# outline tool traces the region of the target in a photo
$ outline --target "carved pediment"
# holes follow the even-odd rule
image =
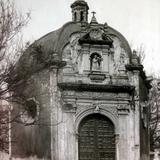
[[[111,48],[113,41],[103,30],[99,29],[91,29],[93,30],[89,30],[91,31],[89,32],[81,38],[79,39],[79,43],[81,44],[85,43],[92,44],[109,45]]]

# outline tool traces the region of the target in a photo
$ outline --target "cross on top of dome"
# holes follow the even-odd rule
[[[94,14],[92,16],[92,18],[90,23],[91,25],[98,24],[97,20],[95,16],[96,12],[94,11],[90,13]]]

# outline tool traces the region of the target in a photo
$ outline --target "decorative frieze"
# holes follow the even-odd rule
[[[92,103],[88,103],[84,104],[86,103],[77,104],[77,110],[76,114],[78,114],[85,111],[89,109],[92,109],[92,113],[103,113],[105,111],[110,113],[116,117],[118,116],[117,107],[116,105],[112,106],[104,104],[102,104],[99,102],[94,102]]]
[[[86,92],[88,91],[84,92],[68,91],[63,91],[62,94],[62,98],[73,99],[89,99],[87,100],[92,99],[92,100],[94,99],[103,100],[107,101],[105,100],[110,100],[115,101],[123,99],[121,100],[125,101],[131,101],[131,99],[130,95],[126,94],[128,93],[118,94],[114,93],[98,92]]]

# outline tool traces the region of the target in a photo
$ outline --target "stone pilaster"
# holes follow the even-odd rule
[[[55,54],[55,61],[53,61],[51,66],[50,67],[50,92],[49,90],[50,96],[50,117],[51,125],[50,123],[51,133],[51,160],[57,160],[61,159],[59,157],[59,135],[58,131],[59,125],[59,110],[61,109],[59,103],[60,102],[59,97],[58,85],[58,74],[59,68],[63,67],[65,64],[64,62],[59,60]]]

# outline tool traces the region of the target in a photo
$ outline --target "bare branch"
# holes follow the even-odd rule
[[[24,45],[23,44],[21,32],[22,30],[27,24],[30,18],[30,13],[25,15],[25,16],[20,13],[16,10],[14,5],[14,1],[10,0],[0,0],[0,102],[4,101],[2,100],[9,101],[19,101],[23,99],[23,97],[19,98],[18,95],[14,94],[18,98],[13,98],[13,96],[12,92],[23,86],[24,81],[15,78],[17,75],[13,73],[15,69],[17,60],[25,49]],[[9,129],[8,127],[8,123],[12,123],[19,115],[17,115],[9,121],[8,109],[6,108],[3,112],[2,110],[3,104],[1,104],[0,107],[0,149],[1,151],[5,150],[6,151],[8,143],[8,137],[7,137]]]
[[[149,99],[150,115],[150,131],[151,147],[152,151],[155,147],[159,147],[160,145],[160,93],[159,82],[158,80],[154,80],[152,84],[152,89],[150,91]]]

